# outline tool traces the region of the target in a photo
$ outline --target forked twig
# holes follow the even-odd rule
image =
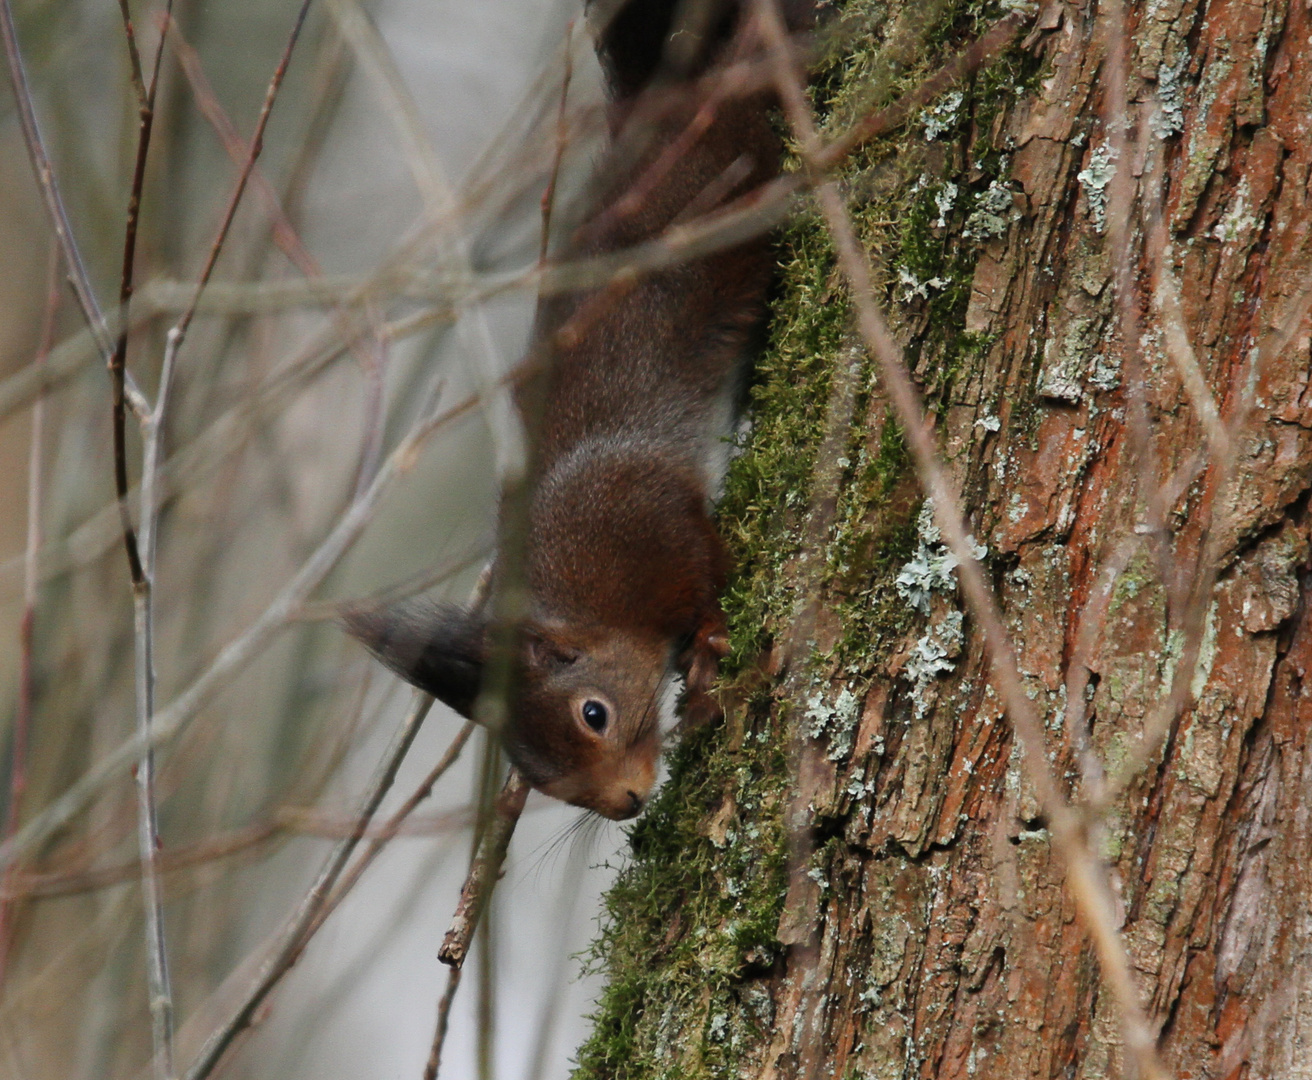
[[[1067,864],[1068,881],[1101,961],[1103,976],[1113,991],[1124,1024],[1127,1049],[1145,1080],[1161,1080],[1167,1075],[1158,1058],[1152,1031],[1143,1015],[1125,947],[1117,929],[1114,905],[1104,868],[1088,844],[1087,827],[1081,815],[1065,802],[1047,765],[1043,728],[1021,683],[1016,658],[991,589],[973,552],[954,490],[938,459],[934,437],[897,345],[876,303],[869,266],[836,183],[823,178],[818,156],[821,146],[812,111],[799,77],[788,57],[786,32],[775,0],[756,0],[762,28],[775,59],[776,84],[815,187],[815,194],[835,246],[839,265],[848,283],[862,336],[880,366],[881,376],[904,430],[922,484],[932,500],[936,519],[949,547],[958,558],[963,590],[973,616],[982,629],[996,682],[1025,753],[1025,763],[1052,831],[1053,843]]]
[[[132,585],[134,616],[134,665],[137,732],[148,739],[153,719],[155,687],[153,614],[153,586],[157,504],[155,492],[159,450],[175,350],[167,348],[154,408],[144,415],[137,409],[145,443],[140,494],[141,537],[139,546],[127,505],[128,485],[126,438],[126,365],[137,236],[164,43],[163,32],[157,42],[149,83],[145,85],[127,0],[122,0],[121,8],[139,104],[138,142],[127,214],[120,282],[118,334],[110,363],[115,490]],[[160,848],[153,750],[147,746],[136,766],[137,828],[147,954],[147,984],[152,1033],[152,1064],[157,1080],[171,1080],[174,1074],[173,1005],[163,914],[162,890],[156,860]]]
[[[120,276],[118,333],[109,363],[112,391],[112,433],[114,453],[114,479],[125,549],[134,590],[149,589],[127,501],[129,488],[126,437],[127,388],[126,383],[126,359],[130,322],[130,306],[133,293],[136,250],[145,177],[155,116],[155,102],[164,44],[164,33],[159,37],[148,85],[143,80],[143,71],[127,0],[119,0],[132,67],[132,81],[138,97],[138,134],[133,174],[128,202]],[[148,420],[137,404],[138,418],[144,425]],[[167,0],[166,11],[171,11],[172,0]]]
[[[416,424],[385,461],[365,491],[349,507],[322,542],[251,625],[221,650],[207,668],[172,703],[157,713],[148,737],[135,734],[98,759],[69,789],[0,846],[0,868],[11,864],[17,857],[39,845],[81,811],[104,785],[137,760],[147,747],[157,747],[181,735],[204,705],[259,653],[271,635],[294,620],[307,596],[321,583],[358,538],[374,515],[382,495],[397,476],[411,467],[423,443],[442,423],[472,407],[469,400],[443,412],[432,412]]]

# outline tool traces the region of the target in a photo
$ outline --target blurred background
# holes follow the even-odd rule
[[[540,198],[555,174],[557,229],[596,146],[601,81],[576,1],[315,0],[271,116],[262,155],[178,359],[163,424],[155,594],[157,707],[167,710],[233,641],[255,645],[157,757],[165,924],[177,1018],[179,1071],[248,987],[252,972],[349,820],[412,696],[333,624],[339,601],[428,590],[463,601],[490,550],[498,469],[514,455],[515,435],[498,381],[523,351],[544,225]],[[114,498],[109,377],[68,287],[7,89],[0,97],[0,815],[10,837],[134,731],[132,592]],[[326,924],[227,1064],[227,1077],[420,1077],[446,972],[435,958],[469,861],[469,808],[481,752],[480,735]],[[1,877],[0,1075],[20,1078],[149,1076],[150,1030],[133,777],[121,769],[85,809]],[[127,367],[150,400],[157,392],[166,333],[188,306],[298,7],[287,0],[177,0],[166,42],[142,211]],[[453,1015],[442,1075],[474,1076],[478,1023],[493,1022],[496,1076],[564,1077],[595,988],[573,954],[586,947],[624,835],[609,823],[571,831],[579,812],[531,795],[492,914],[490,947],[473,953]],[[14,15],[35,108],[90,279],[105,311],[114,316],[138,114],[121,14],[114,3],[15,0]],[[299,574],[419,420],[446,415],[386,485],[360,536],[312,587],[295,592]],[[434,707],[381,813],[407,797],[461,728],[460,718]],[[146,68],[163,25],[156,9],[131,5]],[[129,417],[128,452],[134,517],[143,440]],[[272,601],[287,607],[257,640],[249,635]]]

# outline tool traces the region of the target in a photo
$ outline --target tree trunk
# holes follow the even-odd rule
[[[1307,290],[1312,279],[1312,21],[1307,3],[1159,0],[1129,7],[1125,125],[1109,92],[1105,12],[1052,2],[1005,55],[846,166],[846,193],[915,377],[923,389],[1018,655],[1023,684],[1046,722],[1047,757],[1064,793],[1081,807],[1114,792],[1089,829],[1117,898],[1121,935],[1167,1070],[1177,1077],[1312,1078],[1312,752],[1310,523],[1312,424]],[[581,1049],[579,1077],[1099,1077],[1123,1074],[1122,1028],[994,686],[981,632],[966,615],[901,441],[859,341],[823,223],[804,213],[781,240],[783,279],[771,344],[756,369],[750,433],[728,479],[720,523],[738,559],[727,602],[734,637],[724,725],[688,733],[672,756],[670,782],[633,833],[633,860],[614,890],[594,961],[610,975],[592,1039]],[[814,95],[832,134],[915,85],[997,16],[957,0],[919,5],[850,0],[842,16],[842,55],[821,72]],[[1234,446],[1182,379],[1181,327]],[[1115,246],[1117,182],[1134,188],[1124,259]],[[1180,664],[1184,702],[1162,708]],[[1132,289],[1118,306],[1118,264]]]

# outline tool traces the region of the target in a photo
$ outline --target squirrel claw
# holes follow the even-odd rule
[[[719,658],[725,657],[731,651],[727,631],[722,627],[706,634],[700,643]]]

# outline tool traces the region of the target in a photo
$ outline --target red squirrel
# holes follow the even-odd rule
[[[659,701],[672,667],[686,677],[685,710],[716,711],[708,692],[728,643],[718,596],[726,579],[726,554],[711,517],[707,453],[723,434],[723,417],[734,375],[762,324],[774,263],[768,237],[758,236],[726,249],[637,276],[624,286],[548,296],[539,303],[531,352],[536,370],[516,391],[531,446],[523,571],[528,607],[518,635],[510,713],[501,734],[506,753],[532,785],[547,794],[618,820],[640,812],[654,785],[660,750]],[[663,233],[673,223],[728,203],[777,175],[783,147],[770,122],[770,90],[713,99],[695,93],[729,62],[762,54],[745,26],[753,5],[725,0],[597,0],[588,9],[611,96],[611,148],[598,164],[582,223],[563,246],[562,261],[623,251]],[[485,611],[419,600],[346,615],[347,628],[401,676],[468,717],[476,700],[493,630]],[[808,6],[795,3],[785,12],[794,30],[803,27]]]

